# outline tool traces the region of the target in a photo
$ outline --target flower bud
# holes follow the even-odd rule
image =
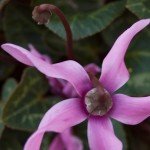
[[[51,13],[50,11],[40,9],[40,6],[36,6],[33,11],[32,13],[32,17],[39,25],[43,24],[47,24],[48,23],[50,19]]]

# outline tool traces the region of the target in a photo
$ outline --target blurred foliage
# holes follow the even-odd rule
[[[101,5],[100,8],[90,12],[81,12],[75,13],[75,15],[68,16],[68,18],[71,28],[73,34],[73,38],[74,40],[78,40],[94,34],[98,32],[99,32],[105,28],[115,19],[123,12],[125,3],[121,1],[122,2],[119,2],[111,3],[101,8]],[[57,18],[57,20],[53,20],[53,17],[47,26],[46,24],[47,27],[55,33],[59,35],[60,37],[65,38],[65,33],[63,29],[64,28],[60,26],[60,22]],[[86,27],[84,26],[85,24],[86,26]],[[67,12],[66,14],[68,14]]]
[[[2,120],[2,114],[4,110],[4,107],[6,103],[9,99],[10,95],[12,94],[14,90],[17,85],[17,83],[15,79],[11,78],[9,78],[4,84],[2,88],[0,105],[0,137],[4,129],[4,124]]]
[[[15,65],[10,63],[7,63],[3,61],[3,63],[1,60],[0,67],[0,80],[3,80],[7,78],[11,73],[12,75],[13,70],[14,72]]]
[[[149,0],[127,0],[127,4],[126,7],[138,17],[141,18],[146,18],[150,17],[150,4]]]
[[[28,44],[33,44],[41,53],[46,54],[52,58],[53,62],[58,62],[66,59],[65,48],[65,31],[59,19],[53,14],[48,25],[38,26],[32,19],[32,10],[34,6],[44,3],[50,3],[56,5],[63,11],[69,22],[73,33],[74,43],[74,53],[77,60],[83,65],[93,62],[101,66],[102,61],[119,35],[135,22],[140,19],[145,18],[150,18],[150,4],[149,0],[60,0],[0,0],[0,43],[10,42],[24,47],[28,49]],[[25,68],[11,58],[5,53],[1,52],[0,55],[1,60],[0,67],[0,80],[1,84],[0,105],[0,149],[5,150],[21,150],[25,142],[29,136],[37,127],[43,115],[49,108],[62,99],[57,95],[52,94],[51,90],[48,84],[47,79],[36,70],[32,68]],[[150,95],[150,47],[149,43],[150,35],[150,30],[147,28],[142,31],[133,39],[127,52],[125,60],[131,76],[127,84],[118,91],[132,96],[146,96]],[[134,127],[121,124],[113,120],[114,129],[117,136],[123,142],[125,150],[150,150],[150,121],[147,119],[146,121]],[[79,125],[74,128],[74,133],[81,138],[84,144],[84,149],[89,150],[86,131],[87,127],[87,123],[86,122]],[[51,140],[46,139],[42,149],[44,150]]]
[[[11,78],[10,78],[7,80],[6,81],[3,86],[2,91],[2,99],[3,101],[7,101],[8,100],[10,96],[13,92],[15,89],[17,85],[17,81],[15,79]]]

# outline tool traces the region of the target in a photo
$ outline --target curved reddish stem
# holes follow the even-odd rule
[[[44,24],[48,22],[50,18],[51,13],[54,13],[59,17],[63,24],[66,32],[67,44],[66,46],[67,50],[67,54],[69,59],[73,59],[74,58],[73,51],[73,45],[72,34],[70,26],[66,18],[61,10],[57,7],[53,5],[49,4],[43,4],[39,6],[37,6],[35,7],[32,13],[33,15],[33,19],[39,23],[40,24]]]

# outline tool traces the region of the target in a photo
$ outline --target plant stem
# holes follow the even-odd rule
[[[37,24],[44,24],[48,22],[50,18],[51,14],[51,13],[55,13],[60,19],[63,24],[64,27],[66,32],[67,44],[66,46],[68,59],[74,59],[73,50],[73,45],[72,34],[70,26],[66,18],[61,10],[57,7],[53,5],[49,4],[43,4],[39,6],[37,6],[35,7],[32,13],[33,15],[33,19],[39,23]],[[49,12],[49,16],[48,14]]]

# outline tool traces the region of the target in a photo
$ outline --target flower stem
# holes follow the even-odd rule
[[[37,24],[43,24],[48,23],[49,19],[50,19],[51,13],[54,13],[59,17],[63,24],[66,32],[67,44],[66,46],[68,59],[74,59],[73,50],[73,45],[72,34],[70,26],[66,18],[61,10],[57,7],[53,5],[49,4],[41,4],[43,5],[36,6],[33,11],[32,13],[33,17],[33,19],[37,22],[39,23]]]

